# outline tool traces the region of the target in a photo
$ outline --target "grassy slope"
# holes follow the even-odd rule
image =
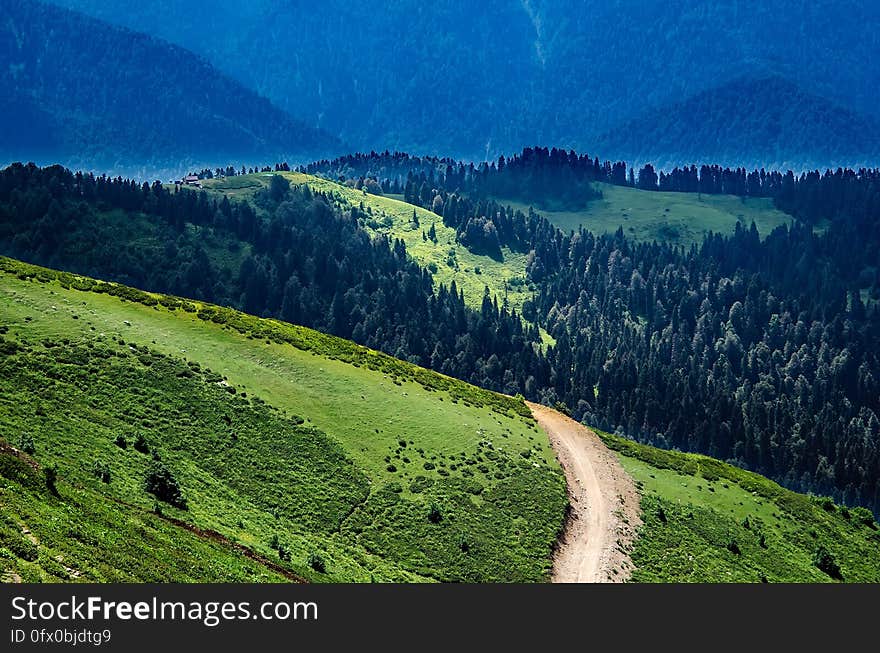
[[[813,564],[814,553],[821,545],[828,550],[841,569],[843,580],[850,582],[880,582],[880,532],[868,510],[850,510],[836,506],[831,501],[794,493],[763,477],[703,456],[665,451],[599,432],[606,444],[616,451],[625,469],[635,480],[642,494],[642,526],[631,556],[636,567],[632,580],[638,582],[829,582],[833,579]]]
[[[525,280],[526,255],[503,249],[504,261],[498,262],[487,256],[473,254],[455,241],[455,230],[444,225],[441,217],[428,210],[408,204],[399,199],[368,194],[330,181],[299,173],[273,172],[204,181],[205,190],[226,194],[231,198],[244,199],[268,184],[273,175],[280,174],[289,180],[292,185],[307,184],[314,189],[334,196],[343,204],[359,206],[362,202],[364,208],[372,211],[375,222],[366,229],[404,240],[409,253],[420,266],[431,270],[436,280],[448,286],[454,280],[470,306],[479,308],[487,285],[500,304],[506,296],[511,308],[521,311],[523,302],[533,294],[526,284],[510,286],[511,280]],[[423,241],[422,232],[427,232],[433,222],[439,242]],[[414,208],[419,220],[419,227],[413,227],[412,217]],[[450,257],[454,263],[451,267],[447,262]]]
[[[223,378],[238,391],[234,396],[213,382],[195,393],[206,406],[203,427],[177,440],[169,424],[146,428],[138,412],[122,409],[138,403],[121,389],[121,399],[97,404],[88,400],[95,389],[87,383],[66,383],[70,395],[58,406],[87,405],[79,435],[85,444],[71,451],[57,448],[63,433],[47,423],[58,419],[58,411],[0,410],[0,434],[14,442],[17,432],[33,432],[40,464],[59,464],[63,498],[81,484],[100,494],[101,485],[90,479],[88,465],[96,458],[113,463],[112,490],[142,513],[153,507],[153,499],[140,489],[140,463],[121,464],[111,433],[144,429],[177,474],[191,505],[186,513],[166,506],[167,513],[217,531],[279,562],[267,541],[276,533],[292,554],[291,570],[314,580],[400,580],[426,578],[470,580],[540,580],[548,570],[550,552],[565,506],[564,483],[549,446],[520,401],[507,399],[310,330],[193,303],[173,311],[154,301],[159,297],[104,283],[100,292],[84,292],[63,286],[89,287],[92,282],[0,258],[0,322],[9,329],[4,337],[25,344],[34,356],[52,351],[40,343],[64,340],[127,352],[134,345],[178,368],[185,359]],[[285,416],[303,416],[305,424],[327,434],[365,480],[366,501],[332,488],[326,491],[353,508],[350,515],[319,528],[297,512],[279,517],[277,508],[261,504],[254,490],[237,486],[221,466],[211,467],[204,439],[220,430],[220,443],[227,444],[229,426],[210,422],[220,413],[210,407],[212,401],[232,401],[244,394],[259,397]],[[285,469],[279,453],[264,443],[256,459],[266,460],[269,480]],[[308,554],[318,550],[329,561],[327,574],[316,574],[306,566]],[[444,518],[438,526],[425,519],[431,503],[439,505]],[[165,398],[181,395],[182,390],[168,388]],[[132,302],[106,293],[125,293]],[[280,431],[269,421],[263,430]],[[293,492],[298,506],[307,500]],[[161,387],[156,379],[142,386]],[[174,403],[159,396],[152,402]]]
[[[581,226],[595,233],[612,233],[622,226],[626,235],[638,240],[665,242],[688,246],[693,243],[699,243],[707,232],[732,233],[738,220],[747,228],[754,221],[760,234],[767,235],[776,227],[790,221],[791,217],[775,208],[769,198],[741,198],[736,196],[646,191],[607,184],[598,184],[604,197],[589,202],[581,211],[559,210],[552,206],[534,206],[537,210],[566,233]],[[529,206],[521,202],[507,202],[525,212]]]
[[[21,459],[4,451],[0,458],[0,582],[35,582],[75,580],[113,582],[147,581],[152,582],[277,582],[287,580],[281,573],[249,558],[228,544],[201,537],[178,527],[143,507],[123,506],[88,486],[60,483],[60,497],[53,496],[46,488],[42,474]]]

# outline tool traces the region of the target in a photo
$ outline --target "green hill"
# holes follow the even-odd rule
[[[567,206],[563,207],[534,203],[534,209],[543,215],[564,232],[575,230],[581,227],[598,234],[615,232],[621,227],[627,236],[636,240],[666,242],[677,245],[689,246],[694,243],[699,244],[708,232],[732,234],[738,221],[748,228],[753,221],[762,237],[767,236],[776,227],[790,222],[793,218],[774,207],[772,199],[689,193],[649,191],[602,183],[598,183],[603,197],[585,202],[582,208]],[[528,211],[529,203],[500,200],[524,211]]]
[[[497,261],[488,256],[475,254],[456,241],[455,229],[444,225],[442,217],[428,210],[405,202],[397,198],[371,194],[345,185],[310,175],[294,172],[267,172],[206,180],[202,182],[208,193],[225,195],[232,199],[245,199],[252,196],[260,189],[267,188],[272,177],[278,174],[288,180],[292,186],[307,185],[314,190],[331,195],[340,207],[361,206],[373,216],[364,225],[370,231],[403,240],[408,254],[423,268],[430,270],[435,280],[448,286],[454,280],[470,307],[479,308],[486,288],[500,301],[506,299],[510,307],[521,313],[523,302],[531,297],[533,292],[526,279],[526,255],[503,248],[504,261]],[[437,238],[436,243],[421,236],[434,225]],[[412,219],[415,211],[417,222]]]
[[[849,582],[880,582],[880,529],[868,509],[838,507],[830,499],[794,493],[761,476],[704,456],[661,450],[598,431],[606,445],[617,452],[624,469],[633,477],[641,494],[642,522],[631,556],[635,566],[632,582],[826,582],[838,580]]]
[[[564,480],[549,445],[522,401],[483,390],[316,331],[207,304],[142,291],[0,258],[0,573],[6,581],[182,581],[309,582],[545,581],[566,505]],[[631,552],[634,582],[880,582],[880,531],[870,512],[791,492],[760,476],[707,457],[660,450],[601,433],[639,487],[643,522]]]
[[[552,547],[563,520],[566,502],[563,477],[546,440],[521,400],[500,396],[319,332],[200,303],[186,301],[0,259],[0,328],[4,355],[0,364],[0,474],[0,503],[4,504],[0,551],[6,576],[28,580],[144,581],[171,580],[280,580],[299,576],[311,581],[539,581],[547,577]],[[54,493],[43,474],[58,469]]]

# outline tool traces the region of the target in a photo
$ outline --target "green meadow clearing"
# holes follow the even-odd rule
[[[614,233],[621,227],[626,235],[636,240],[665,242],[688,247],[692,244],[699,244],[708,232],[726,234],[734,232],[737,221],[747,228],[754,222],[761,236],[765,236],[778,226],[789,223],[793,218],[774,207],[771,198],[743,198],[725,195],[707,195],[692,193],[647,191],[601,183],[596,186],[602,191],[602,197],[588,202],[581,208],[534,205],[534,209],[543,215],[564,232],[577,230],[581,226],[594,233]],[[528,203],[500,200],[526,212],[530,209]]]

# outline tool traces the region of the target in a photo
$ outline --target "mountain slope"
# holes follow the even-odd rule
[[[360,206],[371,212],[363,227],[371,234],[404,241],[408,253],[419,266],[430,270],[435,280],[447,286],[454,282],[469,306],[479,310],[487,287],[490,296],[520,312],[524,302],[534,294],[525,279],[526,254],[504,248],[502,261],[497,261],[486,255],[476,254],[457,241],[455,230],[445,225],[442,217],[434,212],[408,203],[399,198],[367,193],[339,183],[307,174],[291,172],[249,174],[203,181],[203,187],[210,196],[240,199],[252,197],[258,192],[267,188],[273,176],[278,175],[289,181],[293,188],[304,186],[333,198],[337,205],[345,211]],[[422,236],[433,227],[436,235],[436,243]]]
[[[633,118],[739,78],[775,74],[859,114],[871,115],[877,105],[880,72],[864,64],[876,55],[880,8],[877,3],[791,0],[760,5],[740,0],[725,3],[677,0],[614,0],[586,5],[578,0],[507,0],[476,5],[458,0],[426,4],[412,0],[386,3],[380,12],[372,6],[335,0],[321,3],[257,1],[194,12],[181,0],[146,3],[130,0],[110,4],[97,0],[55,0],[104,19],[159,36],[189,48],[297,116],[340,134],[359,149],[396,149],[473,157],[493,157],[539,141],[594,152],[594,139]],[[822,166],[822,149],[799,151],[801,166]]]
[[[267,161],[290,157],[301,161],[335,149],[339,142],[327,134],[296,121],[274,105],[213,68],[210,64],[185,49],[49,5],[23,0],[4,2],[4,19],[0,27],[0,59],[7,63],[0,72],[4,119],[0,128],[0,159],[62,163],[113,172],[168,168],[179,172],[189,164]]]
[[[158,580],[171,571],[131,563],[132,547],[103,564],[95,549],[113,546],[114,532],[72,526],[94,513],[109,514],[104,523],[146,520],[151,529],[168,526],[148,513],[159,510],[169,524],[183,522],[191,532],[212,533],[276,564],[285,573],[315,581],[419,580],[480,581],[539,581],[549,574],[550,554],[565,513],[564,480],[547,441],[521,400],[498,395],[315,331],[208,305],[159,295],[2,259],[0,265],[0,327],[4,357],[0,369],[0,434],[20,450],[33,443],[33,457],[43,469],[57,466],[57,496],[44,492],[40,472],[2,488],[0,500],[19,520],[3,527],[9,541],[26,529],[47,546],[4,558],[5,569],[22,577],[66,578],[50,560],[59,555],[85,580]],[[189,579],[261,579],[253,567],[214,576],[194,569]],[[169,472],[153,477],[152,494],[144,485],[158,465]],[[271,567],[262,576],[280,578]]]
[[[794,493],[761,476],[705,456],[662,450],[598,431],[605,444],[617,453],[622,466],[634,479],[641,495],[641,524],[631,552],[634,582],[880,582],[880,527],[868,509],[839,507],[829,499]]]
[[[317,332],[200,303],[148,293],[0,258],[0,506],[0,570],[7,581],[284,581],[544,580],[550,568],[549,556],[564,515],[564,483],[545,436],[520,400],[494,394]],[[837,507],[829,500],[798,495],[759,476],[706,457],[663,451],[599,433],[641,490],[641,526],[633,543],[607,541],[632,553],[633,581],[878,582],[880,530],[868,510]],[[613,515],[623,532],[637,526],[630,509]],[[606,568],[612,576],[629,572],[626,565]]]
[[[652,162],[666,168],[711,160],[721,165],[801,170],[804,166],[804,152],[810,152],[813,159],[823,162],[823,167],[875,165],[880,145],[880,125],[818,96],[806,92],[794,84],[777,76],[762,78],[741,78],[671,105],[654,109],[616,128],[597,140],[597,149],[634,162]]]

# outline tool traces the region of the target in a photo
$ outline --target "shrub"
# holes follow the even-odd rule
[[[432,502],[429,509],[428,518],[429,522],[436,524],[442,521],[442,514],[439,507],[436,503]]]
[[[433,480],[421,475],[417,475],[411,483],[409,488],[411,492],[415,494],[422,492],[431,486],[434,482]]]
[[[28,433],[24,433],[20,435],[18,443],[18,448],[23,452],[29,455],[35,454],[36,448],[34,440],[32,435]]]
[[[819,497],[814,500],[827,512],[834,512],[836,508],[833,500],[829,497]]]
[[[326,564],[322,556],[319,553],[311,552],[308,558],[308,565],[315,571],[319,573],[326,573]]]
[[[150,449],[149,445],[146,440],[145,436],[139,432],[135,437],[133,445],[134,449],[140,452],[145,454],[149,453]]]
[[[109,466],[105,463],[99,461],[95,461],[92,471],[94,475],[100,479],[105,483],[110,483],[111,479],[111,472]]]
[[[838,564],[830,552],[821,544],[815,551],[813,555],[813,563],[817,568],[830,577],[839,580],[843,580],[842,572]]]
[[[573,416],[571,412],[567,405],[559,401],[554,403],[553,408],[557,411],[569,417]]]
[[[48,466],[43,468],[46,486],[52,494],[56,495],[58,494],[56,485],[58,470],[56,465]]]
[[[177,481],[173,476],[169,469],[160,461],[154,461],[151,465],[145,480],[144,486],[146,491],[154,496],[158,499],[183,510],[187,509],[187,503],[185,498]]]
[[[664,509],[663,509],[662,505],[658,506],[657,513],[657,518],[664,524],[668,523],[668,519]]]
[[[34,561],[38,559],[39,554],[37,545],[24,537],[10,531],[0,530],[0,547],[5,547],[13,554],[27,561]]]
[[[874,530],[878,530],[879,526],[870,510],[863,507],[858,507],[851,509],[850,513],[854,521],[859,524],[870,528]]]

